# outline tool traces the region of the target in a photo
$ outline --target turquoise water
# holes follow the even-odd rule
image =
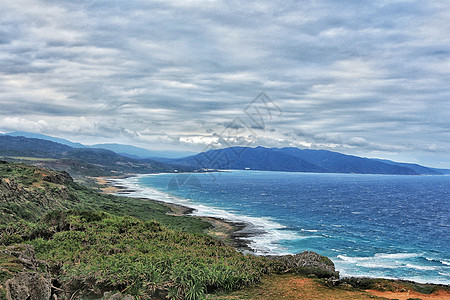
[[[134,177],[119,181],[134,191],[130,195],[178,203],[195,208],[195,214],[221,217],[236,221],[245,221],[252,225],[247,229],[258,234],[248,239],[256,254],[286,254],[312,250],[331,258],[342,276],[363,276],[406,279],[421,282],[450,284],[450,176],[412,176],[296,173],[245,171],[226,172],[203,174],[163,174]]]

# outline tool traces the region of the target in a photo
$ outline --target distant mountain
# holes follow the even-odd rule
[[[433,170],[441,174],[448,175],[450,175],[450,169],[446,169],[434,168],[430,168]]]
[[[161,159],[162,163],[165,159],[172,159],[185,157],[197,153],[186,151],[162,151],[150,150],[143,148],[137,147],[130,145],[121,144],[113,143],[107,143],[91,145],[90,146],[60,138],[50,136],[36,133],[25,132],[21,131],[15,131],[17,132],[6,133],[5,135],[18,137],[19,136],[29,138],[33,138],[51,141],[65,145],[75,148],[100,148],[112,151],[122,155],[130,158],[141,159],[156,158],[159,162]]]
[[[88,147],[95,148],[100,148],[110,150],[122,155],[127,156],[133,158],[155,158],[159,157],[170,158],[174,159],[175,158],[181,158],[190,155],[195,154],[187,151],[160,151],[150,150],[142,148],[129,145],[120,144],[112,143],[107,143],[105,144],[96,144]]]
[[[13,136],[22,136],[28,138],[33,138],[46,140],[58,143],[69,146],[75,148],[85,148],[86,146],[80,143],[71,142],[71,141],[64,139],[50,136],[41,134],[27,132],[17,131],[16,132],[6,133],[6,135]]]
[[[422,174],[420,171],[406,166],[385,163],[374,159],[364,158],[356,156],[342,154],[337,152],[322,150],[302,149],[291,147],[278,149],[276,150],[283,153],[309,161],[325,168],[331,173],[347,173],[370,174],[388,174],[411,175],[417,175]],[[431,171],[431,169],[423,167],[424,170],[427,169]]]
[[[0,135],[0,155],[3,156],[28,157],[47,158],[61,158],[63,154],[75,148],[60,143],[52,142],[47,140],[35,138],[27,138],[22,136],[18,136]]]
[[[46,160],[39,164],[61,170],[65,170],[69,172],[75,168],[80,174],[84,170],[97,174],[103,172],[108,174],[113,173],[143,173],[166,172],[172,172],[175,168],[180,169],[179,167],[175,167],[149,159],[135,159],[123,156],[112,151],[104,149],[90,148],[75,148],[65,145],[47,140],[32,138],[28,138],[21,136],[16,137],[5,135],[0,135],[0,156],[12,157],[20,160],[21,157],[46,158],[56,159],[56,161]],[[71,167],[68,171],[67,167]]]
[[[410,168],[417,172],[418,174],[425,175],[441,175],[446,174],[445,171],[450,171],[450,170],[440,169],[431,168],[422,166],[417,164],[405,163],[400,163],[388,160],[379,159],[375,159],[377,160],[388,164],[401,166]]]
[[[310,162],[266,148],[260,147],[254,148],[234,147],[218,150],[212,150],[182,159],[171,161],[180,165],[191,166],[196,168],[215,169],[246,169],[272,171],[285,171],[308,172],[327,172],[327,170]]]
[[[385,174],[414,175],[425,174],[442,175],[442,172],[429,168],[418,165],[379,161],[380,160],[358,157],[325,150],[315,150],[292,148],[272,148],[258,147],[254,148],[244,147],[233,147],[217,150],[212,150],[184,158],[171,161],[180,165],[196,168],[215,169],[237,169],[242,170],[246,169],[257,170],[283,171],[298,172],[347,173],[370,174]]]
[[[302,172],[331,173],[388,174],[413,175],[437,175],[450,174],[450,170],[430,168],[415,164],[401,163],[385,160],[364,158],[325,150],[315,150],[294,148],[234,147],[210,151],[182,158],[175,159],[167,156],[175,153],[153,151],[128,145],[116,144],[100,144],[88,147],[62,139],[52,138],[57,140],[61,140],[67,144],[47,140],[48,136],[19,132],[6,135],[0,135],[0,156],[17,157],[51,158],[58,161],[42,161],[38,163],[47,167],[68,171],[72,174],[92,174],[89,176],[109,175],[117,173],[138,173],[171,172],[175,169],[182,171],[187,171],[195,169],[227,169]],[[164,155],[166,158],[142,159],[148,155]],[[46,139],[24,137],[24,135],[35,136],[44,136]],[[77,147],[67,146],[74,143]],[[95,146],[100,148],[90,148]]]

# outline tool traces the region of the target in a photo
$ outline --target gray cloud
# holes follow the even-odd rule
[[[409,160],[449,168],[450,120],[450,24],[448,20],[450,9],[445,1],[418,2],[405,0],[391,1],[285,1],[281,4],[267,1],[250,2],[244,1],[219,2],[201,1],[6,1],[0,0],[0,131],[26,130],[64,137],[86,143],[103,141],[129,143],[147,148],[201,150],[210,143],[220,144],[219,134],[238,117],[255,131],[238,133],[230,143],[272,146],[293,146],[330,149],[352,154]],[[284,114],[266,120],[264,128],[250,122],[243,110],[263,90],[276,102]]]

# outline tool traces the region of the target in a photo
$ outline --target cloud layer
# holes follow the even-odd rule
[[[199,151],[210,145],[217,147],[232,145],[294,146],[335,150],[345,153],[410,161],[441,167],[450,167],[450,38],[450,8],[446,1],[284,1],[280,2],[266,1],[56,1],[0,0],[0,132],[23,130],[64,137],[86,143],[109,141],[128,143],[153,149],[182,149]],[[263,90],[280,111],[264,115],[264,126],[255,123],[244,110]],[[222,136],[226,128],[235,129],[233,135]]]

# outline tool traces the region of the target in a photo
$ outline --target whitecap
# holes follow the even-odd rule
[[[401,259],[418,257],[422,255],[423,254],[413,253],[394,253],[390,254],[382,253],[379,253],[375,254],[375,257],[391,259]]]
[[[446,265],[450,266],[450,262],[448,261],[441,260],[440,262],[445,265]]]
[[[423,271],[431,270],[429,271],[433,270],[436,270],[436,267],[428,266],[420,266],[407,263],[406,266],[408,268],[410,268],[418,270],[425,270]]]
[[[319,232],[320,230],[306,229],[301,229],[302,232]]]

